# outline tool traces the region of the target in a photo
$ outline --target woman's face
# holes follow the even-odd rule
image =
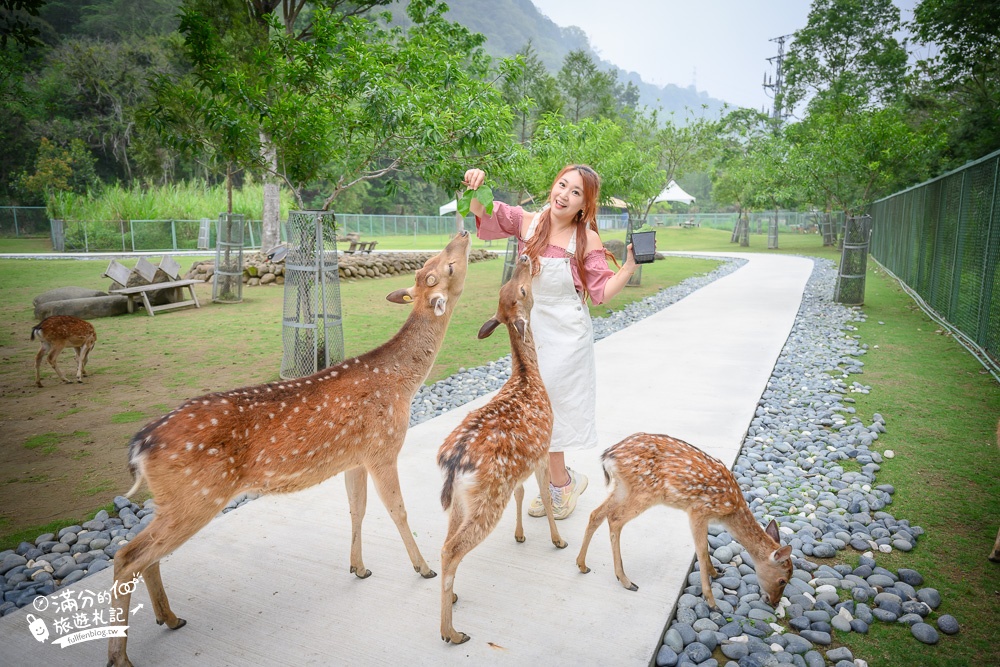
[[[583,180],[579,172],[575,169],[571,169],[557,179],[550,193],[551,214],[561,219],[572,218],[584,208],[584,189]]]

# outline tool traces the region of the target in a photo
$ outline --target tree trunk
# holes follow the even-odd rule
[[[276,176],[277,166],[276,150],[266,133],[261,132],[260,137],[264,159],[267,165],[264,172],[261,244],[261,250],[266,251],[280,244],[280,191]]]

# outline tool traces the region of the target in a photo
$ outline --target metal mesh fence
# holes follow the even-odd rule
[[[8,238],[31,237],[46,237],[50,235],[50,224],[46,207],[0,206],[0,237]]]
[[[283,341],[283,354],[279,376],[283,379],[292,379],[308,375],[345,359],[335,230],[332,213],[292,211],[289,215],[287,228],[289,237],[285,265],[284,299],[282,329]]]
[[[1000,186],[1000,150],[963,167],[874,203],[870,210],[874,222],[871,255],[914,291],[934,311],[990,357],[994,364],[1000,364]]]

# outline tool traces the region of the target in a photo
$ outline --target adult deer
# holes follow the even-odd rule
[[[90,351],[94,348],[97,338],[95,329],[89,322],[72,316],[58,315],[46,318],[32,329],[30,339],[40,341],[41,347],[35,358],[35,368],[36,386],[41,387],[40,368],[44,356],[63,383],[70,383],[57,364],[57,358],[66,346],[74,348],[77,367],[76,379],[78,383],[82,383],[82,378],[86,375],[85,368]]]
[[[528,317],[533,306],[531,287],[531,260],[523,254],[518,260],[511,278],[501,289],[497,313],[480,328],[478,338],[488,337],[501,323],[507,326],[511,345],[511,376],[498,393],[484,406],[469,413],[441,446],[437,460],[445,478],[441,499],[444,509],[449,512],[448,531],[442,550],[441,636],[444,641],[459,644],[469,640],[469,636],[454,629],[452,622],[452,607],[457,598],[453,591],[455,574],[460,561],[493,531],[513,493],[516,500],[515,541],[525,542],[522,523],[523,483],[534,472],[549,523],[551,540],[559,548],[567,547],[556,527],[549,491],[548,448],[551,437],[553,419],[551,406],[539,372],[536,353]]]
[[[710,579],[718,574],[711,562],[708,551],[707,528],[711,521],[721,522],[746,549],[753,560],[764,600],[771,605],[777,604],[793,570],[790,546],[781,546],[776,523],[772,520],[765,531],[757,522],[744,498],[735,477],[722,462],[681,440],[665,435],[636,433],[607,449],[601,458],[610,490],[609,496],[591,515],[577,562],[580,572],[590,572],[585,563],[587,549],[594,532],[607,517],[608,521],[616,576],[625,588],[634,591],[639,588],[624,574],[620,550],[620,534],[623,525],[654,505],[662,504],[685,511],[688,515],[700,568],[702,591],[709,605],[716,607]]]
[[[463,231],[416,273],[414,286],[388,294],[388,301],[413,304],[413,310],[397,334],[381,347],[305,378],[253,386],[192,399],[140,431],[129,445],[129,465],[137,480],[131,495],[145,479],[156,501],[156,519],[116,554],[114,575],[117,582],[128,582],[141,574],[148,588],[157,622],[176,630],[186,623],[171,611],[160,577],[159,561],[206,525],[234,495],[247,491],[266,493],[299,491],[344,471],[352,523],[350,571],[363,579],[371,574],[362,562],[361,525],[365,511],[368,473],[400,533],[414,569],[424,578],[436,577],[421,555],[408,524],[399,484],[397,460],[408,426],[412,398],[430,371],[465,283],[471,237]],[[126,653],[126,637],[109,641],[109,665],[131,665]],[[128,617],[130,591],[114,599],[122,620]]]

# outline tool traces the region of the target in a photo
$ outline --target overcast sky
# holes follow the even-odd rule
[[[593,48],[603,58],[628,71],[635,71],[646,81],[660,86],[670,83],[683,87],[694,84],[698,90],[735,105],[770,109],[772,101],[762,87],[764,72],[773,73],[773,67],[766,59],[777,54],[779,44],[768,40],[792,33],[805,26],[811,3],[805,0],[608,0],[532,0],[538,9],[560,26],[576,25],[588,34]],[[902,20],[910,20],[916,0],[894,0],[902,9]]]

